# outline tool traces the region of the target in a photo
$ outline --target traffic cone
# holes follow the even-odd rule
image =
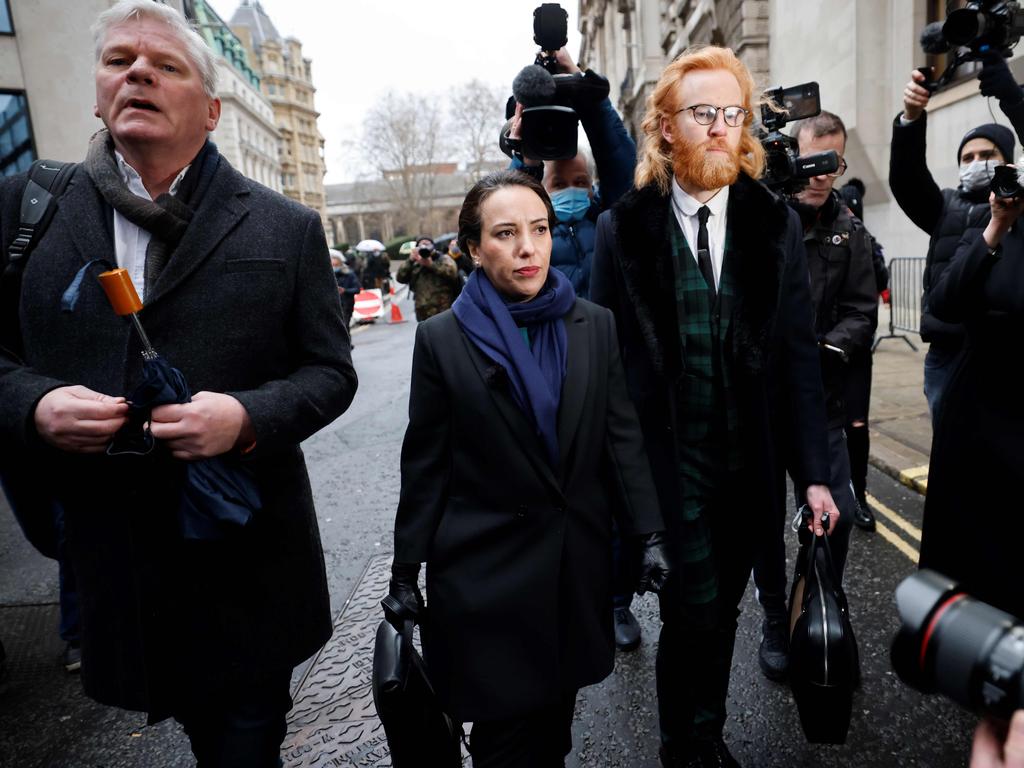
[[[397,301],[391,301],[391,310],[390,323],[393,324],[406,322],[399,308]],[[392,294],[394,292],[392,287]]]

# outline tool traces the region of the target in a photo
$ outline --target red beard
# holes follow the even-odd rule
[[[692,143],[681,139],[672,145],[672,155],[673,171],[680,184],[686,187],[709,191],[732,185],[738,178],[740,170],[740,154],[737,148],[731,148],[724,140],[710,139],[701,143]],[[711,148],[724,150],[726,154],[708,152]]]

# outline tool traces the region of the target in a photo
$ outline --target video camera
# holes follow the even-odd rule
[[[966,594],[953,582],[938,573],[924,569],[902,581],[896,592],[897,606],[902,625],[892,643],[891,658],[894,669],[904,682],[924,693],[941,693],[977,714],[988,714],[1008,720],[1015,710],[1024,707],[1024,624],[1014,617]]]
[[[831,150],[804,156],[800,156],[797,138],[783,134],[781,130],[788,122],[815,116],[821,113],[819,90],[817,82],[809,82],[788,88],[777,87],[764,92],[760,124],[757,129],[757,136],[765,151],[766,159],[765,172],[761,180],[774,191],[788,197],[793,196],[806,186],[806,180],[815,176],[836,172],[839,166],[839,160],[836,152]]]
[[[608,81],[595,73],[561,74],[554,53],[567,44],[568,13],[557,3],[544,3],[534,11],[534,41],[541,49],[532,65],[526,67],[516,76],[512,86],[513,93],[506,105],[506,121],[499,136],[499,148],[510,157],[518,153],[537,160],[571,159],[577,155],[578,108],[599,103],[610,94]],[[519,140],[510,139],[508,135],[517,102],[523,105]]]
[[[956,52],[946,69],[936,81],[924,84],[929,91],[934,92],[948,84],[952,79],[956,69],[964,63],[980,60],[983,55],[993,51],[1009,59],[1024,30],[1024,12],[1016,0],[971,0],[962,8],[951,10],[944,22],[933,22],[927,25],[921,33],[920,44],[924,53],[939,55],[944,54],[956,47]],[[919,68],[927,76],[927,68]]]
[[[1008,165],[999,165],[994,168],[994,174],[989,188],[998,198],[1011,199],[1024,196],[1024,187],[1021,183],[1021,173],[1018,168]]]

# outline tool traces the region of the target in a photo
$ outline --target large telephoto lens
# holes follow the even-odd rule
[[[892,665],[904,682],[925,693],[938,692],[952,699],[975,713],[992,715],[1008,719],[1013,711],[1024,706],[1024,626],[1013,616],[967,595],[952,581],[934,571],[922,570],[903,581],[897,589],[896,600],[902,626],[892,643]]]

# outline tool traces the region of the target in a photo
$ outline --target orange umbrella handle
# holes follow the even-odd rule
[[[122,316],[134,314],[142,309],[143,305],[126,269],[119,268],[101,273],[98,278],[105,293],[116,314]]]

